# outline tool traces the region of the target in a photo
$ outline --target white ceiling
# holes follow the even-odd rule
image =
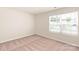
[[[14,7],[16,8],[12,8],[14,9],[26,12],[34,14],[37,14],[50,11],[53,10],[60,8],[58,7],[54,8],[56,7]]]

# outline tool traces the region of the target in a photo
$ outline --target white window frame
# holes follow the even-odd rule
[[[53,15],[53,16],[49,16],[49,30],[50,32],[60,33],[60,32],[64,34],[73,34],[73,35],[78,35],[78,12],[71,12],[72,13],[60,14],[60,15]],[[68,24],[67,25],[65,24],[65,27],[63,28],[62,26],[64,25],[64,24],[63,24],[64,22],[63,22],[63,19],[65,19],[65,17],[68,18],[70,16],[73,19],[71,21],[75,21],[74,19],[76,19],[76,23],[75,24],[76,24],[76,28],[73,27],[73,26],[71,26],[72,28],[70,28],[71,30],[69,31],[69,30],[65,30],[65,28],[67,29],[69,29],[69,28],[66,28],[66,27],[68,27]],[[50,25],[53,24],[54,25],[54,22],[50,24],[50,20],[52,19],[52,17],[59,17],[59,20],[60,22],[58,27],[60,27],[59,30],[52,30],[51,28],[54,28],[55,26],[54,27]],[[71,22],[71,24],[69,23],[70,25],[69,26],[74,23]],[[72,28],[75,29],[73,32]],[[53,18],[56,19],[56,18]],[[74,17],[73,16],[74,16]],[[66,19],[67,20],[67,19]],[[54,21],[54,20],[53,20]],[[68,23],[68,22],[67,23]],[[56,28],[57,29],[57,28]],[[67,32],[68,31],[68,32]],[[70,32],[71,31],[71,32]]]

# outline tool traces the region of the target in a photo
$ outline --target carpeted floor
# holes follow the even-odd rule
[[[74,46],[73,46],[63,43],[53,40],[47,38],[37,35],[33,35],[31,36],[30,36],[18,39],[10,41],[3,43],[0,44],[0,51],[79,51],[79,48]]]

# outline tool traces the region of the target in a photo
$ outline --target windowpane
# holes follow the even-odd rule
[[[49,31],[54,32],[60,32],[70,34],[78,34],[78,12],[72,12],[74,13],[69,13],[60,15],[52,16],[49,17]]]
[[[49,30],[53,32],[60,32],[60,18],[57,16],[50,16],[49,19]]]
[[[76,12],[72,13],[70,13],[61,15],[62,25],[61,26],[62,28],[61,29],[63,33],[74,34],[78,34],[78,13]]]

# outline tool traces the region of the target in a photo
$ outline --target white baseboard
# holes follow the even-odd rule
[[[79,45],[69,42],[61,40],[62,39],[54,38],[55,37],[52,38],[48,36],[40,34],[35,34],[38,35],[39,35],[43,37],[55,40],[61,42],[74,46],[79,47]],[[1,41],[0,43],[9,42],[7,41],[15,40],[20,38],[27,37],[32,35],[36,35],[34,34],[29,34],[31,35],[27,35],[15,38],[4,40],[6,41]]]
[[[13,40],[15,40],[25,37],[27,37],[35,34],[29,34],[31,35],[26,35],[14,38],[1,41],[0,42],[1,43],[7,42]]]
[[[42,36],[46,38],[51,39],[64,43],[74,46],[79,47],[79,45],[78,45],[74,43],[69,42],[61,40],[61,39],[53,37],[52,39],[51,37],[44,35],[40,34],[36,34]]]

